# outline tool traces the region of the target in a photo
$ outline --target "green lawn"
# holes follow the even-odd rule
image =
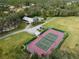
[[[67,31],[69,33],[69,37],[65,40],[60,49],[64,51],[67,51],[75,53],[79,52],[79,17],[64,17],[60,18],[58,20],[58,18],[55,20],[53,20],[49,22],[44,25],[46,28],[51,27],[52,27],[62,30]]]
[[[0,41],[0,59],[17,59],[18,58],[19,59],[23,57],[22,55],[24,55],[24,53],[22,52],[20,47],[25,43],[23,42],[27,42],[33,38],[34,36],[27,33],[22,32],[17,34],[16,34],[1,40]],[[20,55],[21,52],[21,56]]]

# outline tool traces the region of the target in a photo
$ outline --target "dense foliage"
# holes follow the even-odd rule
[[[73,1],[59,0],[39,0],[35,1],[37,0],[33,0],[31,1],[35,3],[35,8],[33,5],[33,8],[32,8],[28,11],[34,13],[32,15],[32,16],[35,15],[35,14],[38,15],[39,13],[40,16],[44,15],[42,16],[50,16],[48,17],[53,16],[79,16],[79,2],[77,1]],[[30,10],[31,10],[32,11],[30,11]],[[37,14],[36,14],[36,13],[37,13]]]
[[[16,28],[16,26],[17,28],[20,23],[21,19],[22,18],[20,18],[22,14],[23,13],[20,14],[19,12],[18,14],[14,13],[9,15],[4,18],[0,18],[0,33],[2,33],[6,31],[9,31]]]
[[[30,7],[28,10],[28,12],[26,8],[26,11],[27,13],[31,15],[29,16],[79,16],[79,1],[77,0],[7,0],[3,1],[5,0],[1,1],[3,0],[0,1],[7,4],[16,5],[17,6],[18,5],[22,5],[22,4],[26,5],[35,4],[35,5]],[[6,2],[7,2],[8,3],[6,3]]]
[[[36,54],[31,57],[31,59],[78,59],[79,56],[75,54],[72,52],[66,51],[62,51],[57,49],[53,51],[51,55],[44,57],[40,57],[37,55]]]
[[[20,15],[15,12],[9,10],[11,9],[7,8],[11,5],[15,6],[17,9],[18,5],[20,7],[22,7],[22,5],[29,6],[29,8],[27,8],[24,10],[24,14],[21,12],[20,13],[21,16],[23,16],[25,14],[28,14],[26,15],[32,17],[37,16],[41,16],[45,18],[47,17],[58,16],[79,16],[79,1],[75,0],[69,0],[71,1],[65,0],[7,0],[3,1],[5,0],[0,0],[0,32],[5,31],[3,28],[15,26],[13,27],[16,27],[16,23],[18,25],[17,21],[20,21],[18,20],[22,18],[19,16],[17,15]],[[6,12],[7,11],[9,12]]]

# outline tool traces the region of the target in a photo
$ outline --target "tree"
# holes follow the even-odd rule
[[[0,46],[0,59],[3,57],[3,50]]]

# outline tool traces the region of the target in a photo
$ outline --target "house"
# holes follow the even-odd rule
[[[30,8],[30,6],[22,5],[22,7],[23,9]]]
[[[23,20],[27,22],[28,23],[33,23],[34,21],[34,19],[29,17],[25,17],[27,16],[23,17]]]
[[[10,13],[8,11],[4,11],[5,15],[6,14]]]
[[[44,21],[44,18],[40,17],[34,17],[33,19],[39,22]]]
[[[14,9],[16,7],[14,6],[9,6],[10,9]]]
[[[37,17],[31,18],[26,16],[22,18],[24,19],[22,20],[24,20],[28,23],[40,22],[44,20],[45,19],[41,17]]]
[[[54,29],[48,29],[47,31],[37,37],[35,40],[28,44],[27,49],[30,53],[34,54],[35,53],[39,55],[37,56],[47,56],[51,54],[54,49],[58,46],[63,39],[64,35],[64,32],[61,32]]]

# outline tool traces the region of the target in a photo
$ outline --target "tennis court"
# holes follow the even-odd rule
[[[27,50],[32,53],[36,53],[40,56],[45,56],[51,54],[52,50],[54,50],[59,44],[63,39],[64,35],[64,32],[61,32],[54,29],[49,29],[43,33],[40,35],[39,34],[39,38],[38,36],[35,40],[28,44],[28,49]]]
[[[49,33],[44,37],[37,43],[36,44],[38,47],[46,51],[48,50],[57,38],[58,36],[52,33]]]

